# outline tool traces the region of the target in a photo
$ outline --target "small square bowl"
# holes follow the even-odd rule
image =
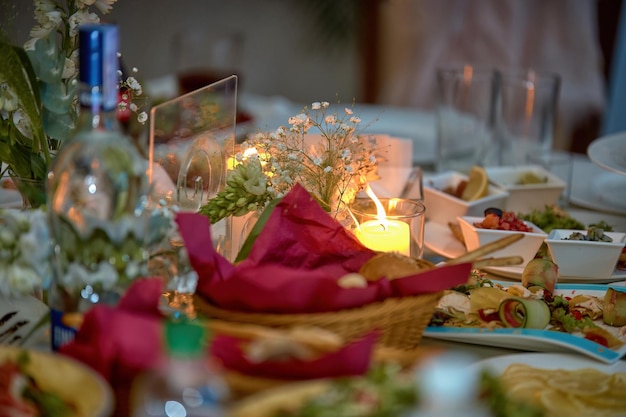
[[[581,230],[559,229],[553,229],[546,240],[549,252],[553,260],[559,267],[559,275],[569,277],[592,278],[603,279],[611,277],[626,241],[626,233],[607,232],[603,233],[612,238],[613,242],[566,240],[574,231],[586,235],[587,231]]]
[[[534,210],[544,210],[546,205],[553,205],[557,203],[566,186],[565,182],[541,166],[535,165],[525,165],[523,166],[512,166],[490,167],[485,168],[490,182],[498,187],[507,191],[509,195],[505,205],[501,208],[518,213],[528,213]],[[546,182],[530,184],[521,184],[521,179],[526,174],[532,174],[540,178],[544,178]]]
[[[467,250],[470,251],[511,234],[519,233],[523,233],[524,237],[516,242],[504,248],[491,253],[487,256],[493,257],[521,256],[523,260],[522,266],[526,265],[528,262],[534,258],[537,252],[548,235],[541,229],[532,222],[524,221],[524,223],[534,231],[530,232],[525,232],[479,228],[473,224],[484,221],[484,217],[463,216],[457,218],[459,224],[461,229]]]
[[[456,189],[460,182],[468,180],[468,176],[464,174],[454,171],[448,171],[441,173],[425,176],[423,181],[424,201],[426,208],[426,219],[441,224],[446,224],[449,222],[456,222],[456,218],[460,216],[480,216],[484,214],[484,210],[491,207],[503,207],[509,195],[507,192],[495,186],[490,184],[488,189],[488,193],[485,197],[472,201],[466,201],[456,197],[444,191],[447,189]]]

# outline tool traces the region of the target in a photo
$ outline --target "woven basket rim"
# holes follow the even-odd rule
[[[419,294],[411,296],[399,297],[389,297],[384,300],[371,303],[361,306],[347,309],[323,312],[305,313],[271,313],[244,311],[226,309],[215,305],[198,294],[194,295],[194,304],[198,303],[200,308],[197,310],[202,311],[203,307],[228,315],[243,317],[257,317],[261,316],[267,319],[274,319],[278,320],[287,319],[291,321],[316,317],[321,318],[328,318],[333,317],[337,319],[341,318],[346,319],[356,316],[362,316],[368,313],[374,313],[381,309],[389,309],[400,310],[414,305],[417,299],[425,299],[438,298],[442,295],[443,291],[437,291],[439,292]]]

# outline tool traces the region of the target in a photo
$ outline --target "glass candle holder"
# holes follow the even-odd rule
[[[423,258],[424,239],[425,207],[421,202],[413,200],[400,198],[384,198],[380,199],[381,206],[384,211],[384,217],[379,217],[379,210],[374,200],[362,198],[357,200],[350,206],[350,210],[358,224],[354,231],[358,239],[368,248],[382,252],[390,252],[394,251],[415,258]]]

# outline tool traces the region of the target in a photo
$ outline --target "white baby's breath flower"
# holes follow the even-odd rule
[[[148,114],[144,111],[143,111],[138,114],[137,119],[139,123],[143,124],[147,121],[148,117]]]
[[[143,90],[141,85],[137,80],[135,77],[129,76],[126,81],[127,86],[133,90],[137,95],[141,95]]]
[[[288,127],[282,126],[272,132],[260,132],[251,136],[242,144],[242,148],[256,148],[261,155],[269,155],[268,162],[262,166],[266,181],[263,192],[267,195],[266,201],[285,196],[297,182],[306,189],[330,212],[337,213],[342,205],[350,203],[364,186],[368,174],[374,170],[376,163],[374,138],[370,137],[360,140],[356,133],[356,125],[361,122],[359,117],[338,116],[334,113],[327,112],[329,102],[313,102],[309,111],[306,107],[303,112],[288,119]],[[200,210],[204,213],[216,213],[213,206],[226,203],[217,201],[217,196]],[[307,133],[313,127],[316,131],[316,135],[310,137]],[[238,186],[235,181],[230,181],[230,187]],[[229,191],[240,198],[241,192]],[[218,218],[210,216],[212,222]],[[233,198],[233,204],[240,202]],[[345,114],[352,114],[350,109]],[[238,187],[242,189],[245,182]],[[244,165],[249,161],[243,160]]]
[[[349,108],[345,108],[344,110],[347,115],[351,115],[353,114],[353,110]]]

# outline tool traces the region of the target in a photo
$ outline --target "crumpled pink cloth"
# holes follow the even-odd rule
[[[159,299],[163,291],[163,281],[159,278],[143,278],[135,281],[128,290],[117,306],[96,305],[85,314],[84,320],[74,340],[60,349],[61,353],[79,360],[97,371],[113,385],[134,378],[138,373],[158,366],[165,359],[162,331],[163,317],[158,308]]]
[[[302,186],[297,184],[275,208],[253,246],[247,259],[235,266],[216,252],[212,245],[209,221],[204,215],[180,212],[176,219],[192,265],[199,277],[196,293],[219,307],[236,311],[292,314],[326,312],[360,307],[392,297],[401,297],[441,291],[466,282],[471,270],[470,263],[432,269],[413,276],[393,280],[381,279],[370,283],[364,288],[341,288],[336,281],[346,274],[356,271],[376,253],[362,245],[355,236],[329,215]]]
[[[167,356],[163,333],[164,318],[158,307],[159,300],[164,288],[162,280],[158,278],[146,278],[135,281],[117,306],[96,305],[86,313],[83,323],[74,340],[60,349],[60,353],[81,361],[98,372],[114,387],[128,387],[134,378],[143,372],[156,369],[165,363]],[[305,379],[364,374],[369,367],[372,353],[378,333],[373,331],[333,352],[313,360],[305,361],[301,360],[271,361],[255,363],[248,360],[242,347],[240,339],[225,335],[212,335],[206,354],[218,359],[223,368],[250,375],[259,376],[275,379]]]
[[[366,373],[370,366],[374,347],[379,333],[374,331],[361,338],[353,341],[343,346],[338,350],[311,360],[299,360],[295,359],[283,360],[269,360],[257,363],[250,361],[241,345],[246,342],[233,337],[222,335],[216,336],[211,346],[211,351],[214,357],[219,358],[226,368],[246,375],[273,379],[302,380],[321,378],[329,378],[362,375]]]

